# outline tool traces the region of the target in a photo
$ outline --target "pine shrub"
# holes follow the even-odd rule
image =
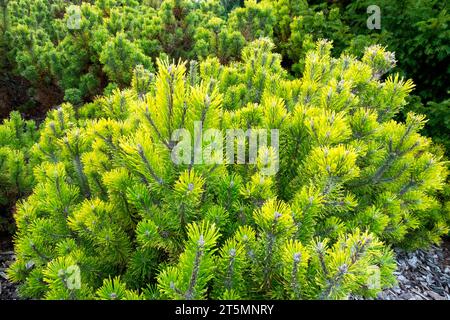
[[[33,165],[30,161],[30,150],[33,144],[37,141],[39,134],[36,128],[34,121],[24,121],[18,112],[12,112],[9,119],[5,119],[0,126],[0,210],[3,211],[0,217],[0,231],[12,232],[14,225],[10,220],[11,216],[8,212],[10,212],[18,199],[26,196],[31,192],[34,181],[32,170]]]
[[[129,1],[1,0],[0,5],[0,57],[0,68],[6,75],[24,78],[30,86],[22,110],[43,106],[45,110],[64,101],[77,105],[92,100],[99,94],[109,94],[113,88],[124,88],[129,85],[134,67],[141,64],[149,68],[162,56],[203,61],[209,57],[218,57],[223,65],[239,60],[243,46],[260,37],[271,37],[277,45],[276,51],[283,55],[283,66],[297,78],[304,72],[306,54],[319,39],[332,39],[334,55],[339,55],[343,52],[361,57],[366,47],[379,43],[396,53],[399,63],[394,71],[406,78],[414,78],[417,88],[408,105],[397,119],[406,118],[408,111],[419,110],[431,120],[421,131],[445,146],[448,157],[449,145],[446,138],[450,134],[449,125],[440,119],[441,109],[446,108],[449,47],[448,14],[445,1],[428,0],[420,1],[378,1],[382,16],[382,26],[380,30],[367,29],[367,8],[374,3],[368,0],[349,1],[285,0],[138,0]],[[74,26],[73,5],[79,5],[79,20]]]
[[[281,56],[273,52],[274,46],[268,38],[261,38],[251,43],[242,52],[242,62],[223,66],[218,58],[209,58],[200,63],[158,60],[156,75],[140,66],[133,72],[132,87],[111,93],[79,108],[66,104],[48,113],[36,142],[29,150],[29,167],[35,180],[32,194],[18,203],[15,218],[18,230],[15,239],[16,262],[8,269],[9,278],[20,284],[21,296],[51,299],[343,299],[352,294],[373,297],[381,290],[394,284],[395,263],[390,246],[420,247],[437,242],[449,229],[449,213],[434,195],[444,187],[447,170],[439,155],[433,153],[429,140],[418,133],[425,123],[424,117],[410,113],[403,124],[392,119],[402,108],[414,84],[397,76],[383,77],[395,64],[392,54],[377,46],[369,47],[361,60],[345,55],[333,59],[330,42],[323,40],[307,53],[302,77],[294,80],[281,68]],[[239,165],[188,161],[177,165],[172,156],[180,141],[173,138],[177,129],[185,128],[194,138],[196,121],[205,129],[217,129],[220,134],[234,128],[279,130],[279,153],[272,147],[260,147],[255,164]],[[373,270],[378,271],[378,285],[372,286]],[[279,167],[275,175],[267,174],[267,166]],[[195,149],[181,157],[192,158]],[[214,139],[205,139],[211,147]],[[271,143],[277,138],[271,133]]]

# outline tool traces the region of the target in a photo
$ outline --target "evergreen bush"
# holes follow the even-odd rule
[[[39,137],[26,155],[35,181],[31,195],[18,203],[15,218],[18,230],[15,239],[16,262],[8,269],[9,278],[20,284],[20,294],[25,297],[55,299],[345,299],[351,294],[373,297],[381,290],[394,284],[395,263],[390,246],[419,247],[438,242],[449,230],[449,206],[439,202],[435,194],[444,188],[447,170],[441,156],[434,152],[429,139],[418,134],[425,121],[423,116],[409,113],[404,124],[392,119],[402,110],[414,84],[395,75],[382,78],[396,64],[392,54],[379,46],[369,46],[361,60],[345,54],[335,59],[331,53],[331,42],[321,40],[306,55],[302,77],[293,80],[282,67],[280,55],[273,52],[274,46],[270,39],[261,37],[242,50],[241,62],[222,66],[218,57],[208,57],[203,62],[175,63],[165,59],[157,60],[157,75],[141,66],[134,70],[131,89],[114,89],[111,93],[77,109],[67,103],[49,113],[41,126]],[[254,164],[239,165],[211,162],[195,163],[196,126],[199,122],[205,131],[213,128],[223,135],[230,129],[279,130],[279,137],[271,130],[270,147],[260,146]],[[213,136],[204,137],[203,159],[219,159],[222,150]],[[175,163],[173,156],[181,142],[195,147],[179,154],[187,162]],[[180,139],[177,129],[186,129],[192,139]],[[379,276],[377,285],[371,285],[374,269]],[[279,169],[275,174],[268,174],[266,169],[273,166]],[[239,154],[239,146],[231,139],[233,152]],[[250,140],[243,145],[246,152],[252,148]],[[279,138],[279,149],[273,146]]]
[[[242,48],[250,41],[263,37],[271,37],[277,45],[276,51],[282,54],[284,67],[295,76],[300,76],[304,70],[306,53],[315,46],[317,39],[333,40],[334,54],[339,55],[343,52],[361,57],[365,48],[378,43],[395,53],[399,64],[394,71],[406,78],[413,78],[417,84],[416,97],[410,97],[409,105],[400,116],[406,118],[408,111],[421,111],[431,120],[422,131],[440,141],[448,151],[449,124],[440,121],[440,109],[446,107],[449,47],[450,32],[448,28],[449,16],[445,2],[433,0],[417,1],[378,1],[382,17],[381,31],[367,29],[367,6],[374,4],[367,0],[333,2],[312,0],[207,0],[203,1],[185,0],[84,1],[2,0],[0,4],[1,14],[1,27],[0,52],[5,59],[0,62],[0,68],[7,74],[19,75],[30,82],[30,104],[50,106],[41,96],[53,94],[56,104],[66,101],[76,104],[92,100],[97,95],[111,92],[111,88],[124,88],[129,85],[134,67],[140,64],[150,68],[158,57],[167,55],[172,58],[203,60],[217,56],[224,65],[239,59]],[[71,8],[81,3],[79,21]]]
[[[28,195],[31,192],[34,180],[32,173],[32,164],[30,158],[30,150],[33,144],[37,141],[39,134],[36,128],[34,121],[24,121],[18,112],[12,112],[9,119],[5,119],[0,126],[0,210],[4,211],[0,217],[0,231],[13,232],[14,227],[9,218],[11,217],[6,212],[11,210],[17,200]]]

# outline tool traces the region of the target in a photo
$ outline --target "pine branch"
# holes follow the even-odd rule
[[[164,183],[163,179],[158,177],[152,167],[145,155],[143,150],[142,145],[138,144],[137,146],[138,150],[138,153],[146,168],[151,175],[154,179],[159,185],[164,185]]]
[[[203,235],[200,235],[200,238],[198,242],[198,245],[194,261],[194,265],[190,280],[188,289],[185,295],[186,300],[192,300],[194,297],[194,290],[198,277],[199,270],[200,266],[200,261],[204,253],[204,244]]]
[[[148,107],[146,107],[146,110],[144,114],[146,118],[156,133],[158,137],[158,138],[170,151],[173,149],[162,136],[161,132],[159,131],[154,122],[150,114]]]

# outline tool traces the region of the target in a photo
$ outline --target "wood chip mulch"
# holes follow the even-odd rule
[[[15,256],[10,241],[0,239],[0,300],[15,300],[19,299],[16,285],[15,285],[8,281],[7,274],[6,276],[6,271],[10,264],[15,260]]]

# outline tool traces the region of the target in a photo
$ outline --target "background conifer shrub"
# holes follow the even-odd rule
[[[398,64],[394,70],[406,78],[414,79],[417,87],[398,119],[405,120],[409,111],[425,114],[430,120],[422,130],[426,135],[431,136],[448,151],[448,136],[450,132],[448,121],[440,121],[441,117],[448,118],[446,106],[450,31],[448,29],[449,16],[445,1],[428,0],[420,1],[378,1],[382,22],[380,31],[367,29],[367,6],[374,4],[367,0],[348,1],[286,0],[207,0],[203,1],[183,0],[86,1],[2,0],[0,4],[0,51],[2,58],[0,83],[6,83],[11,97],[19,94],[22,98],[5,102],[1,114],[8,114],[10,110],[18,109],[33,114],[32,110],[47,109],[66,101],[76,105],[91,101],[99,94],[109,94],[113,88],[126,88],[130,83],[133,68],[140,64],[149,68],[162,55],[177,59],[193,59],[202,61],[210,57],[218,57],[222,65],[237,61],[245,44],[261,37],[271,37],[277,46],[276,51],[282,55],[284,67],[295,76],[300,76],[304,70],[306,53],[314,48],[316,40],[325,39],[333,40],[333,53],[339,55],[343,52],[362,58],[365,48],[377,43],[396,53]],[[70,6],[81,4],[79,25],[71,26],[74,16]]]
[[[414,84],[397,76],[382,77],[393,65],[391,54],[378,45],[368,48],[361,60],[345,55],[332,58],[330,41],[320,41],[307,53],[302,78],[291,79],[281,66],[281,56],[272,52],[274,45],[267,37],[253,42],[243,50],[240,64],[221,65],[218,58],[208,58],[204,62],[174,63],[159,59],[156,76],[142,67],[134,70],[131,89],[117,90],[76,110],[69,103],[49,112],[29,153],[35,182],[31,195],[18,203],[15,215],[18,230],[15,239],[16,261],[7,272],[11,280],[20,283],[21,296],[52,299],[249,299],[344,299],[351,293],[371,296],[394,283],[395,264],[390,246],[420,247],[436,242],[448,232],[449,213],[434,195],[444,187],[447,172],[439,154],[435,154],[428,139],[418,133],[424,123],[423,116],[410,113],[404,123],[392,120],[404,106]],[[279,160],[273,152],[268,160],[280,162],[280,171],[274,176],[263,175],[264,163],[260,157],[254,165],[175,164],[170,158],[175,145],[172,133],[179,128],[186,128],[193,135],[194,121],[202,121],[204,129],[213,128],[223,131],[233,128],[280,129]],[[379,285],[372,286],[371,270],[378,270]]]
[[[39,134],[34,121],[24,121],[18,112],[12,112],[9,119],[5,119],[0,126],[0,209],[2,212],[0,218],[0,231],[7,233],[13,231],[14,225],[11,220],[10,212],[18,199],[26,196],[31,192],[34,181],[32,171],[32,161],[30,158],[30,150],[33,144],[37,141]]]
[[[240,33],[224,26],[227,20],[225,8],[219,0],[207,1],[176,0],[154,1],[70,1],[60,0],[50,1],[12,0],[0,3],[3,19],[1,25],[1,52],[5,54],[0,66],[5,73],[20,76],[30,82],[30,104],[44,104],[39,94],[46,88],[52,87],[54,92],[47,92],[47,95],[59,93],[55,104],[64,100],[75,104],[91,100],[103,90],[110,82],[121,88],[129,85],[134,67],[141,65],[150,68],[160,54],[167,55],[175,59],[207,56],[211,54],[217,55],[224,62],[229,62],[239,56],[245,40]],[[72,5],[79,5],[79,17],[73,16]],[[230,9],[236,6],[232,3],[224,3]]]

